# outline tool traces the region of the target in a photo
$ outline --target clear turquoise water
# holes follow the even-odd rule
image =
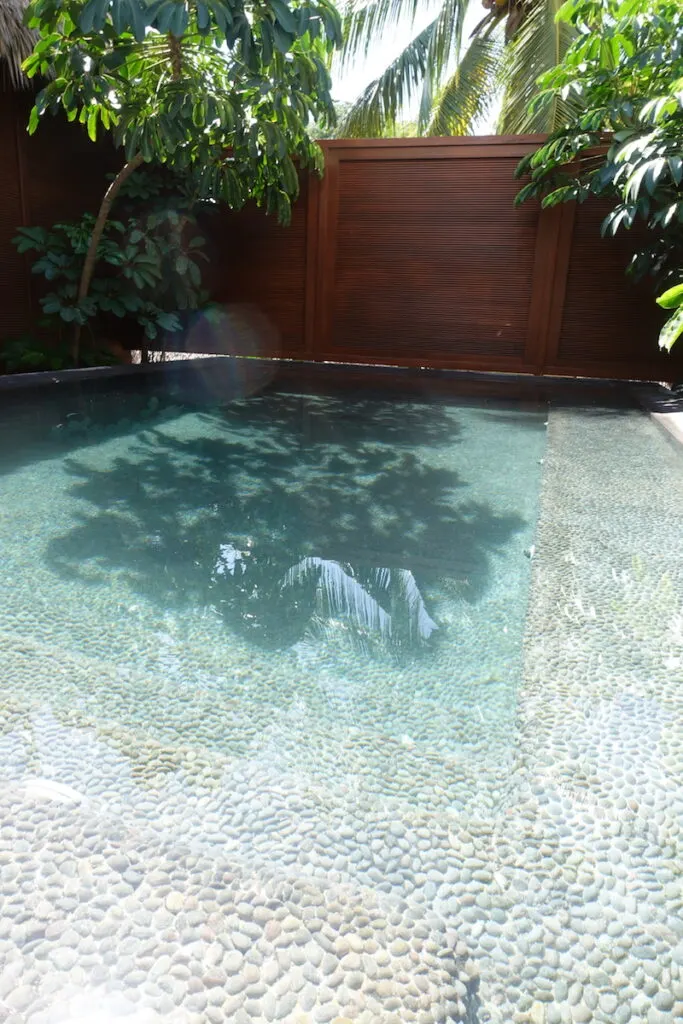
[[[196,738],[211,748],[245,751],[256,741],[252,702],[267,709],[270,730],[299,703],[336,744],[353,729],[450,754],[510,745],[530,563],[525,553],[533,542],[545,430],[543,409],[514,414],[499,409],[281,395],[253,398],[206,411],[176,408],[146,417],[143,427],[84,429],[82,446],[53,429],[53,444],[2,480],[3,505],[14,513],[4,520],[3,550],[6,570],[2,599],[4,629],[73,657],[92,659],[119,677],[142,673],[185,692],[206,689],[216,701],[235,700],[240,726],[226,737],[221,726]],[[129,708],[132,723],[171,743],[178,732],[173,708]],[[88,688],[75,703],[100,715],[103,695]],[[447,718],[437,715],[445,700],[456,712]],[[185,739],[193,738],[191,722],[182,722]],[[480,706],[480,690],[486,690],[486,716]],[[67,692],[63,701],[73,708],[75,694]]]
[[[675,1019],[677,961],[679,748],[669,682],[676,672],[680,573],[674,556],[664,583],[657,551],[671,534],[670,514],[645,514],[634,497],[638,474],[675,473],[679,456],[636,411],[550,410],[544,405],[268,394],[209,405],[112,393],[60,415],[46,411],[30,445],[19,414],[5,428],[0,480],[0,646],[3,674],[0,708],[0,965],[0,1005],[19,1022],[91,1020],[284,1022],[367,1021],[666,1021]],[[673,625],[651,639],[652,609],[662,592]],[[670,666],[660,678],[652,666],[663,650]],[[643,879],[639,857],[652,868],[652,885]]]

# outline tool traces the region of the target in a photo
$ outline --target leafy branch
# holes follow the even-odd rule
[[[45,114],[63,111],[69,120],[81,123],[94,142],[103,130],[123,152],[123,166],[103,197],[94,225],[78,289],[79,304],[87,300],[103,230],[122,185],[145,163],[159,163],[184,176],[195,196],[239,207],[252,198],[286,222],[299,189],[297,167],[321,169],[322,153],[309,136],[309,125],[335,119],[327,67],[331,49],[341,42],[341,22],[330,0],[212,0],[208,3],[180,0],[33,0],[29,9],[30,27],[40,35],[33,54],[24,64],[28,76],[52,76],[37,95],[28,130],[34,132]],[[75,317],[74,360],[78,360],[79,317]]]
[[[582,202],[592,196],[610,197],[614,204],[603,224],[603,234],[613,234],[641,222],[649,229],[650,244],[634,252],[629,269],[637,276],[651,275],[665,292],[658,301],[663,308],[675,310],[660,332],[660,346],[668,351],[683,331],[683,287],[675,286],[683,280],[683,9],[677,0],[567,0],[558,16],[573,27],[577,35],[561,63],[540,78],[541,93],[531,104],[532,114],[555,102],[572,102],[576,111],[570,125],[552,134],[540,148],[521,162],[517,174],[531,177],[517,197],[519,203],[533,196],[541,197],[544,207],[567,201]]]

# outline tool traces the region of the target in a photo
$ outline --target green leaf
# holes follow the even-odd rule
[[[137,294],[133,294],[129,291],[121,296],[121,302],[127,311],[133,313],[137,312],[141,308],[142,302],[141,298]]]
[[[298,36],[303,36],[308,29],[311,18],[312,17],[310,9],[306,7],[299,7],[295,12],[297,20],[296,32]]]
[[[85,5],[81,13],[78,21],[81,31],[87,35],[94,29],[101,31],[104,25],[109,6],[109,0],[90,0]]]
[[[477,36],[470,44],[454,73],[441,91],[431,109],[431,120],[427,129],[428,135],[452,135],[469,134],[477,123],[491,108],[497,97],[495,91],[490,88],[490,83],[494,81],[502,58],[501,46],[497,40]]]
[[[174,9],[169,27],[169,31],[175,36],[180,37],[184,35],[188,27],[189,15],[185,3],[180,0],[180,2],[175,2],[171,5]]]
[[[169,31],[172,22],[175,15],[175,4],[174,0],[165,0],[165,2],[160,3],[156,9],[154,21],[154,25],[160,33],[165,34]]]
[[[209,10],[206,4],[198,1],[196,11],[198,31],[202,34],[206,33],[210,28],[210,17]]]
[[[99,109],[97,107],[93,107],[88,114],[87,119],[87,130],[89,138],[94,142],[96,141],[97,133],[97,121]]]
[[[19,251],[26,251],[30,248],[34,248],[41,250],[46,247],[48,239],[48,233],[44,228],[36,227],[23,227],[18,230],[18,235],[12,240],[18,247],[23,244],[23,248]]]
[[[668,158],[669,171],[673,180],[676,185],[680,185],[683,180],[683,157],[677,155],[673,155]]]
[[[293,34],[291,34],[283,29],[278,22],[273,24],[273,31],[274,43],[277,50],[284,54],[288,53],[291,48],[295,38]]]
[[[268,20],[264,20],[261,24],[261,34],[262,56],[263,64],[268,65],[272,61],[274,45],[274,33],[272,24]]]
[[[295,197],[298,193],[299,185],[296,171],[292,161],[287,155],[282,161],[282,178],[285,190],[290,196]]]
[[[659,336],[659,347],[669,352],[673,345],[683,332],[683,306],[678,308],[665,324],[662,329]]]
[[[207,0],[208,5],[213,13],[216,23],[223,33],[226,34],[232,25],[234,20],[232,12],[229,6],[219,0]]]
[[[179,331],[182,325],[177,315],[173,313],[160,313],[156,319],[157,324],[163,329],[170,332]]]
[[[297,32],[297,21],[294,14],[288,5],[282,0],[269,0],[269,5],[273,11],[278,22],[286,32],[295,35]]]
[[[110,13],[114,30],[116,34],[120,36],[129,27],[130,19],[130,13],[128,5],[128,0],[113,0]]]
[[[142,42],[145,38],[148,25],[148,21],[145,7],[137,0],[128,0],[128,4],[130,12],[130,20],[134,35],[137,42]]]
[[[669,309],[677,308],[683,304],[683,283],[674,286],[668,289],[655,300],[662,308]]]
[[[44,312],[50,314],[56,313],[60,311],[62,307],[61,299],[54,293],[50,293],[41,300],[41,305]]]
[[[649,164],[644,180],[645,187],[651,196],[659,186],[668,166],[666,159],[660,157]]]

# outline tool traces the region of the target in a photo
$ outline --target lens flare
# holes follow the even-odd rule
[[[194,314],[178,347],[184,352],[195,356],[195,361],[187,364],[186,377],[191,373],[201,393],[213,398],[228,399],[247,397],[266,387],[273,379],[277,371],[277,360],[281,353],[280,336],[272,322],[264,312],[254,304],[222,304]],[[228,360],[196,362],[202,355],[232,357]],[[170,337],[166,345],[170,350],[173,346],[173,341]]]

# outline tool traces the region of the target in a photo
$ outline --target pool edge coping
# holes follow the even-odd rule
[[[563,405],[587,398],[603,400],[607,406],[625,396],[647,414],[674,444],[683,446],[683,399],[660,382],[477,371],[423,367],[415,368],[387,365],[371,365],[303,360],[255,358],[225,355],[210,356],[133,365],[128,364],[0,375],[0,395],[12,395],[58,388],[67,390],[119,381],[131,382],[136,378],[149,384],[164,376],[172,378],[188,377],[209,368],[232,367],[238,372],[250,366],[254,372],[255,391],[262,392],[272,389],[305,393],[332,385],[399,385],[408,385],[409,391],[429,383],[443,393],[453,389],[453,397],[464,397],[469,387],[477,392],[491,388],[490,398],[511,386],[520,388],[517,398]],[[388,386],[387,397],[391,397],[392,387]]]
[[[637,398],[641,406],[655,424],[677,445],[683,445],[683,395],[676,395],[661,385],[650,385],[645,384],[635,389]]]
[[[277,359],[223,355],[208,355],[195,358],[140,364],[117,364],[108,366],[75,368],[56,371],[40,371],[0,374],[0,393],[41,387],[122,378],[160,376],[164,374],[178,374],[219,364],[278,370],[278,376],[286,380],[295,374],[302,380],[317,375],[344,375],[351,379],[363,375],[377,380],[388,379],[438,380],[455,383],[460,382],[503,384],[515,383],[543,391],[556,391],[563,388],[587,389],[591,391],[625,391],[638,386],[660,389],[658,382],[610,378],[582,377],[555,375],[538,375],[522,372],[479,371],[464,369],[429,367],[410,367],[387,364],[367,364],[326,361],[322,362],[304,359]]]

